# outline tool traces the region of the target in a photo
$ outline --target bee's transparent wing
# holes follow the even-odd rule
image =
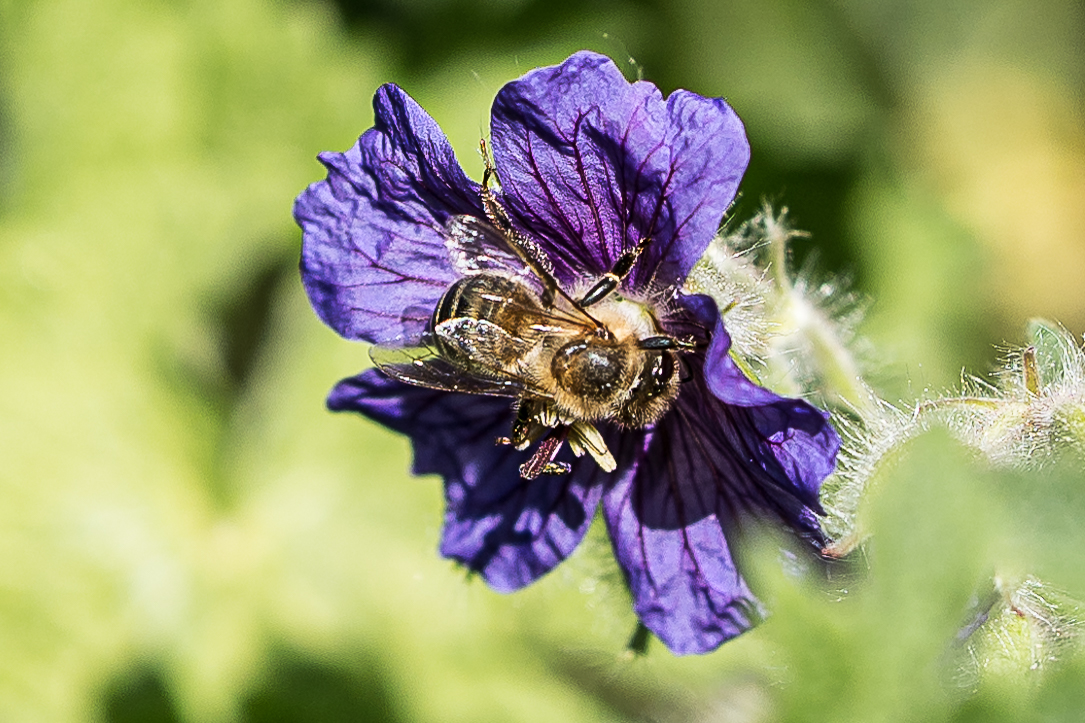
[[[495,396],[518,397],[524,390],[524,385],[511,377],[491,378],[468,373],[453,365],[438,355],[428,346],[406,347],[378,346],[370,347],[370,356],[375,366],[386,375],[402,383],[446,391]]]
[[[465,215],[452,216],[446,225],[446,243],[454,269],[464,277],[490,271],[501,271],[541,286],[541,299],[545,307],[553,307],[556,298],[563,299],[571,313],[595,327],[601,326],[582,306],[563,289],[555,277],[553,264],[544,252],[534,241],[518,232],[510,226],[502,229],[481,218]]]
[[[536,343],[513,335],[498,325],[487,320],[468,317],[459,317],[444,321],[436,326],[434,332],[437,337],[455,357],[469,360],[472,367],[476,367],[488,374],[505,375],[512,373],[519,363],[532,352]]]
[[[540,283],[551,296],[557,294],[568,297],[560,288],[554,276],[554,269],[550,260],[536,243],[509,227],[503,231],[485,219],[467,215],[457,215],[450,218],[446,225],[446,243],[454,269],[463,276],[475,275],[489,271],[498,271]]]
[[[502,232],[487,221],[477,217],[465,215],[457,215],[450,218],[447,223],[445,241],[453,267],[458,273],[464,276],[475,275],[489,271],[499,271],[522,277],[529,273],[529,268]]]

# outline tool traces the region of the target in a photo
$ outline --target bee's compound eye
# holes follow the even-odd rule
[[[673,355],[669,353],[654,353],[646,356],[644,365],[633,387],[634,396],[643,401],[648,401],[667,391],[674,374],[674,362]]]
[[[679,382],[677,375],[677,353],[672,351],[654,351],[646,353],[637,377],[631,388],[629,398],[625,401],[619,414],[619,420],[628,427],[642,428],[659,420],[667,411],[678,394]]]
[[[558,383],[568,392],[579,397],[597,400],[605,400],[613,397],[621,386],[628,364],[626,349],[602,343],[595,339],[587,341],[583,340],[569,343],[559,349],[552,359],[551,370]]]

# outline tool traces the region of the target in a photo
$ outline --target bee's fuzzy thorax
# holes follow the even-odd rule
[[[617,341],[623,342],[629,339],[642,339],[662,333],[662,328],[653,307],[647,303],[615,294],[591,308],[592,315],[605,326]]]

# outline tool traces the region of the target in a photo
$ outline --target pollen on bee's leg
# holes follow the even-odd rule
[[[556,474],[570,471],[571,467],[565,463],[558,463],[554,461],[567,437],[567,427],[561,427],[552,435],[543,440],[530,459],[519,467],[521,475],[524,479],[532,480],[543,474]]]

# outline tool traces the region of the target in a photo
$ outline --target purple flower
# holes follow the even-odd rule
[[[640,620],[675,653],[706,653],[755,624],[761,610],[735,565],[732,544],[744,519],[771,519],[818,543],[818,489],[834,465],[839,441],[824,414],[801,400],[783,398],[751,382],[729,357],[730,340],[711,298],[681,293],[682,283],[713,237],[748,163],[749,148],[741,122],[726,102],[679,90],[666,99],[648,82],[628,83],[611,60],[581,51],[558,66],[537,69],[502,87],[492,107],[492,145],[499,188],[485,188],[466,177],[437,123],[397,86],[385,84],[374,97],[375,123],[348,152],[321,154],[329,176],[300,194],[294,213],[304,232],[301,273],[316,313],[342,336],[376,344],[378,367],[338,383],[328,399],[330,409],[355,411],[412,437],[415,473],[442,475],[448,504],[440,553],[478,572],[496,591],[511,592],[536,580],[574,552],[600,506]],[[523,296],[527,314],[565,319],[543,333],[538,324],[506,334],[511,319],[465,291],[471,277]],[[610,401],[583,407],[564,401],[565,364],[580,364],[583,350],[603,350],[579,368],[603,375],[582,394],[611,394]],[[381,349],[428,346],[430,352],[417,366],[386,361]],[[590,289],[610,271],[618,284],[613,294],[605,282],[594,299]]]

